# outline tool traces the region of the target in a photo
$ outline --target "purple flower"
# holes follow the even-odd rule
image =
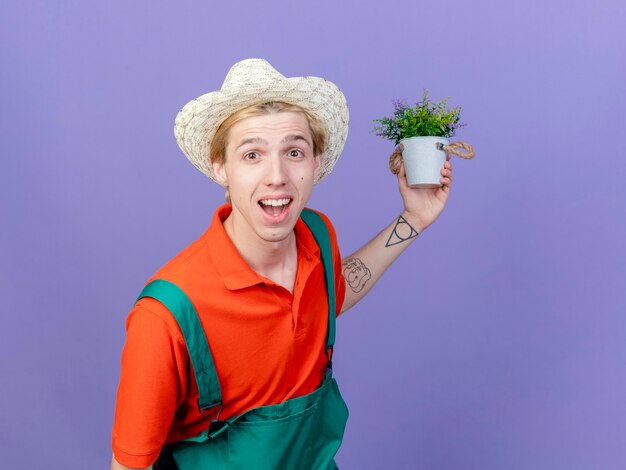
[[[393,99],[392,101],[394,108],[394,113],[401,113],[405,111],[408,107],[407,103],[403,100],[397,99]]]

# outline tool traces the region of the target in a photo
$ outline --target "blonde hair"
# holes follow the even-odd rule
[[[298,112],[304,114],[307,120],[312,137],[314,155],[321,155],[325,150],[327,137],[325,128],[323,124],[316,116],[297,105],[283,102],[273,101],[250,106],[242,109],[229,116],[220,126],[216,132],[210,146],[210,162],[223,164],[226,156],[226,147],[229,135],[229,130],[233,125],[242,120],[250,117],[283,112]]]

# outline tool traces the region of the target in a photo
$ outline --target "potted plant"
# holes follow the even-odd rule
[[[452,153],[465,158],[471,158],[475,155],[472,147],[464,142],[456,142],[451,145],[449,139],[455,135],[456,130],[467,125],[459,122],[461,108],[457,107],[450,109],[446,108],[448,98],[436,103],[428,99],[428,90],[424,90],[422,100],[411,107],[402,100],[393,100],[394,111],[392,116],[373,120],[379,124],[372,129],[377,135],[391,140],[399,147],[390,160],[390,169],[396,174],[400,169],[400,153],[405,166],[408,184],[413,188],[433,188],[440,187],[441,170],[446,160],[446,153]],[[460,152],[459,148],[465,149],[466,153]]]

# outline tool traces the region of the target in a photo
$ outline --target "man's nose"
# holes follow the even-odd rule
[[[266,176],[266,180],[267,184],[274,185],[281,185],[285,183],[286,179],[286,175],[284,161],[279,155],[272,155],[269,159],[267,172]]]

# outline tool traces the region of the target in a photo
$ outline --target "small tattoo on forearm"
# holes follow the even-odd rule
[[[385,247],[389,247],[398,244],[416,237],[420,234],[400,215],[386,243]]]
[[[371,279],[371,272],[361,260],[357,258],[349,258],[342,263],[343,267],[343,272],[344,278],[353,292],[358,293],[363,289],[367,281]]]

